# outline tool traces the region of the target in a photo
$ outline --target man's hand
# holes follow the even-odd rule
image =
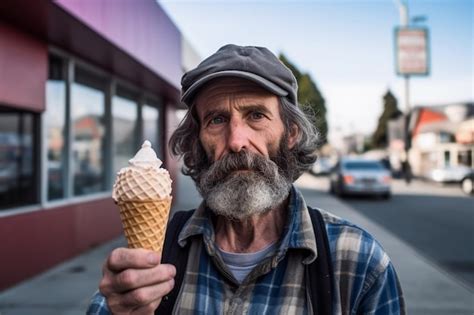
[[[160,256],[155,252],[143,249],[135,249],[120,248],[113,250],[104,264],[103,269],[103,275],[99,287],[100,292],[106,297],[110,311],[114,314],[153,314],[156,308],[160,305],[161,299],[173,289],[176,270],[174,266],[169,264],[159,264]]]

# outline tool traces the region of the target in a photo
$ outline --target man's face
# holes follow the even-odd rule
[[[245,80],[233,79],[224,79],[205,88],[198,96],[195,104],[200,123],[200,132],[199,137],[203,147],[211,161],[217,161],[227,154],[244,150],[267,157],[277,152],[279,144],[284,134],[284,126],[280,115],[278,97]]]
[[[285,129],[280,114],[278,98],[256,85],[245,80],[237,79],[222,79],[204,88],[197,97],[195,105],[200,124],[200,130],[199,139],[211,163],[209,169],[204,171],[197,184],[200,191],[209,206],[214,212],[232,219],[242,220],[252,215],[262,213],[276,207],[287,197],[291,183],[289,179],[284,177],[279,166],[273,161],[278,154],[294,144],[294,136],[285,135]]]

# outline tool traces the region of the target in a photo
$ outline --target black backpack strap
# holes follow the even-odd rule
[[[332,315],[333,307],[333,286],[334,274],[330,248],[325,223],[319,210],[308,207],[308,209],[313,225],[317,245],[318,255],[315,261],[308,266],[308,273],[310,292],[314,314],[321,315]]]
[[[155,315],[166,315],[171,314],[179,292],[185,274],[189,251],[189,245],[183,248],[178,243],[178,238],[181,231],[185,224],[194,212],[194,210],[190,210],[188,211],[184,211],[176,212],[171,220],[168,224],[166,232],[162,256],[162,263],[171,264],[176,267],[175,286],[169,294],[163,298],[159,306],[155,312]]]

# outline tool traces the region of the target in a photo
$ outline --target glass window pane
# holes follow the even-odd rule
[[[450,152],[448,151],[444,151],[444,166],[449,166],[451,164],[450,161]]]
[[[465,150],[463,151],[459,151],[458,154],[458,163],[459,165],[463,165],[469,167],[471,167],[472,163],[472,151],[470,150]]]
[[[113,161],[113,174],[115,174],[123,167],[128,166],[128,160],[132,158],[137,151],[136,136],[137,110],[138,106],[137,103],[132,100],[118,96],[114,96],[112,108],[113,122],[112,127],[113,125],[114,156]]]
[[[12,109],[0,108],[0,209],[11,208],[9,207],[31,204],[37,202],[37,173],[36,168],[37,144],[34,137],[34,131],[36,128],[36,120],[34,114],[25,112],[17,111]]]
[[[161,142],[158,134],[159,132],[159,112],[158,108],[148,105],[144,105],[142,109],[143,125],[143,137],[142,141],[149,140],[151,143],[158,156],[158,157],[162,158],[162,153]]]
[[[47,134],[47,157],[48,181],[47,179],[48,200],[53,200],[65,197],[65,172],[66,162],[65,147],[65,110],[66,104],[65,100],[66,86],[64,78],[63,65],[62,60],[56,57],[50,57],[49,66],[49,77],[46,86],[46,105],[45,118]]]
[[[105,190],[104,149],[105,126],[104,122],[105,100],[105,94],[102,90],[80,83],[72,84],[71,101],[71,115],[73,138],[72,148],[74,177],[73,179],[74,195],[84,195]]]

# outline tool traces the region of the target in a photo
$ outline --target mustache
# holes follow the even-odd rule
[[[269,182],[278,176],[278,166],[271,158],[267,158],[252,152],[245,151],[227,153],[222,159],[218,160],[211,164],[207,172],[206,171],[205,181],[207,185],[213,185],[217,184],[223,180],[233,172],[242,170],[253,171]]]

